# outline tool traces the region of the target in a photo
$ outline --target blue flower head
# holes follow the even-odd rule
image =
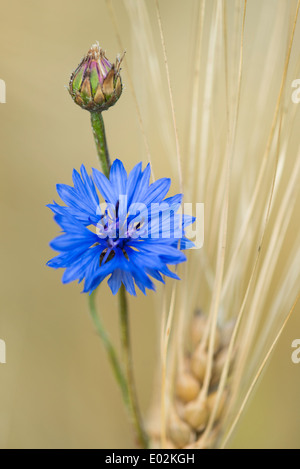
[[[184,228],[195,221],[193,217],[179,214],[182,198],[181,194],[166,198],[171,183],[170,179],[164,178],[149,184],[151,170],[149,165],[142,172],[142,163],[137,164],[128,175],[121,161],[116,159],[111,167],[109,179],[96,169],[93,170],[93,176],[89,176],[84,166],[81,166],[81,175],[74,169],[73,174],[74,187],[62,184],[57,184],[57,191],[65,207],[55,203],[48,205],[54,213],[54,218],[62,230],[62,234],[53,240],[49,245],[60,253],[46,264],[54,268],[66,268],[62,278],[64,284],[75,280],[84,281],[84,292],[92,292],[109,275],[108,283],[113,294],[117,293],[122,283],[130,294],[135,295],[135,285],[145,294],[146,288],[155,290],[151,277],[164,283],[162,275],[176,279],[180,279],[167,265],[175,265],[187,260],[181,249],[191,248],[194,244],[185,237]],[[105,203],[100,203],[96,187],[104,199]]]

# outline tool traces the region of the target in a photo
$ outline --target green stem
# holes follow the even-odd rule
[[[136,431],[139,443],[143,449],[148,448],[148,438],[144,428],[139,408],[135,386],[134,379],[132,358],[130,337],[128,309],[125,286],[122,284],[119,293],[119,306],[121,329],[121,338],[123,350],[123,355],[125,366],[127,382],[129,403],[129,407],[133,424]]]
[[[95,291],[89,295],[89,306],[90,314],[96,329],[102,341],[108,356],[114,375],[121,390],[124,402],[129,409],[129,400],[127,384],[116,353],[108,335],[105,330],[103,325],[97,313],[95,302]]]
[[[128,309],[125,288],[123,284],[120,290],[119,297],[121,329],[121,336],[126,378],[124,376],[114,349],[106,332],[103,327],[96,310],[94,299],[94,293],[91,294],[89,298],[90,311],[93,321],[105,347],[117,381],[121,389],[124,401],[129,410],[132,421],[136,431],[139,443],[142,448],[148,448],[148,438],[144,428],[141,416],[139,409],[134,380],[132,361],[129,326]],[[110,171],[110,160],[105,133],[104,121],[101,113],[91,112],[91,122],[95,141],[98,155],[103,172],[108,178]]]
[[[102,113],[91,112],[91,123],[95,141],[98,155],[103,172],[105,176],[109,177],[110,169],[111,164],[106,140],[105,129]]]

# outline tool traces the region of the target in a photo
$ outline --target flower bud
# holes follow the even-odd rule
[[[115,64],[111,64],[105,55],[105,53],[100,47],[97,42],[91,48],[71,76],[69,84],[69,91],[72,98],[77,105],[91,112],[101,112],[114,105],[119,98],[122,92],[122,84],[120,74],[120,67],[123,57],[117,58]]]

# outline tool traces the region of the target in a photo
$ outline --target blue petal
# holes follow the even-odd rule
[[[63,184],[57,184],[57,191],[60,197],[63,201],[65,203],[68,205],[73,207],[79,210],[87,211],[91,211],[94,207],[91,207],[88,203],[88,201],[84,200],[82,196],[80,196],[73,187]]]
[[[171,179],[165,178],[163,178],[158,180],[151,184],[149,188],[142,198],[144,199],[139,201],[139,202],[143,202],[146,206],[150,205],[152,203],[161,202],[169,191],[171,183]]]
[[[82,178],[85,184],[85,188],[90,198],[90,200],[94,202],[95,206],[98,206],[99,204],[99,198],[95,188],[94,183],[91,176],[88,175],[84,165],[82,165],[81,168],[81,172]]]
[[[88,175],[83,165],[81,167],[81,175],[75,170],[73,170],[73,179],[74,187],[63,184],[57,184],[57,191],[60,197],[68,207],[60,207],[56,204],[49,207],[57,213],[61,213],[66,212],[78,219],[86,225],[91,223],[90,219],[97,223],[96,217],[97,215],[97,208],[99,204],[99,200],[92,180]]]
[[[131,200],[131,203],[143,203],[144,194],[145,194],[149,187],[149,183],[151,174],[151,168],[150,164],[148,164],[145,169],[138,181],[136,185],[136,187]]]
[[[127,190],[128,206],[130,206],[139,180],[140,180],[142,173],[142,163],[140,162],[135,166],[129,174],[128,176],[127,185]]]
[[[195,245],[192,241],[191,241],[185,237],[180,240],[180,249],[183,250],[190,249],[196,246]]]
[[[100,218],[100,213],[98,214],[93,214],[92,212],[88,212],[83,210],[79,210],[75,208],[71,207],[60,206],[54,202],[53,204],[48,204],[47,207],[51,209],[55,214],[57,214],[70,217],[77,220],[78,221],[86,226],[90,225],[91,224],[95,224],[95,225],[99,222]]]
[[[183,194],[177,194],[174,196],[172,196],[163,200],[164,203],[168,203],[170,206],[175,205],[181,205],[183,197]]]
[[[153,283],[149,278],[147,274],[143,271],[141,269],[135,268],[132,272],[133,277],[136,284],[139,289],[145,294],[146,294],[146,288],[150,289],[155,291],[155,287]]]
[[[108,284],[114,296],[116,294],[121,286],[122,281],[121,280],[121,270],[119,269],[115,269],[108,281]]]
[[[161,268],[161,272],[165,275],[171,278],[178,280],[180,280],[180,277],[175,273],[170,270],[167,266],[164,266]]]
[[[126,195],[127,191],[127,174],[122,162],[120,160],[116,159],[111,167],[110,172],[110,181],[114,189],[115,195],[117,199],[118,201],[119,199],[120,195]]]
[[[180,251],[174,247],[161,242],[154,243],[150,244],[147,242],[142,243],[137,240],[130,240],[130,246],[137,248],[141,252],[147,253],[150,257],[152,253],[152,255],[157,255],[162,259],[168,264],[180,263],[186,261],[186,256]]]
[[[80,258],[69,267],[67,268],[66,269],[63,275],[62,280],[63,283],[68,283],[77,279],[80,281],[78,282],[82,281],[85,276],[87,268],[87,267],[93,259],[94,257],[98,258],[97,262],[99,263],[99,252],[91,253],[89,251],[93,251],[95,250],[91,249],[90,250],[85,252]],[[92,253],[92,258],[91,256]]]
[[[77,236],[64,234],[59,236],[50,242],[50,247],[57,251],[67,251],[75,249],[81,247],[83,250],[88,248],[95,243],[98,238],[97,235],[94,235],[97,238]]]
[[[192,217],[194,216],[184,214],[182,218],[183,223],[183,227],[189,226],[191,224],[195,222],[196,218],[197,217]]]
[[[158,270],[152,269],[148,269],[147,267],[146,271],[147,273],[157,280],[163,283],[164,285],[165,283],[165,282],[162,276]]]
[[[123,271],[122,276],[122,282],[124,285],[128,293],[134,296],[136,296],[136,293],[133,280],[132,274],[128,272]]]
[[[90,291],[91,292],[97,288],[102,281],[118,267],[114,257],[113,259],[107,262],[103,265],[99,266],[99,262],[97,268],[93,267],[87,276],[85,281],[84,290],[82,291],[86,292]]]
[[[100,192],[107,203],[112,203],[110,204],[116,205],[118,198],[116,197],[114,189],[111,183],[107,178],[106,176],[96,169],[93,168],[93,177],[96,184]]]

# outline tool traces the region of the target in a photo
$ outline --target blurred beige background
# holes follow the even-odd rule
[[[58,232],[46,204],[57,198],[55,188],[57,182],[71,182],[71,171],[83,162],[88,167],[97,165],[88,114],[74,105],[64,87],[72,70],[92,43],[98,39],[111,59],[120,51],[104,0],[29,1],[13,0],[6,2],[0,0],[0,76],[7,84],[7,104],[0,104],[1,202],[1,248],[0,338],[7,342],[7,364],[0,367],[0,448],[131,448],[133,444],[126,415],[100,343],[88,315],[86,297],[80,294],[81,287],[75,284],[63,286],[60,281],[61,273],[47,268],[44,264],[53,254],[47,244]],[[300,310],[299,306],[285,331],[232,443],[235,448],[300,447],[300,410],[299,405],[300,367],[291,363],[291,342],[300,336]],[[154,295],[140,296],[130,302],[137,382],[143,410],[147,409],[151,399],[154,364],[157,356],[155,307]],[[117,107],[107,112],[105,118],[111,154],[122,158],[130,168],[140,159],[141,137],[129,89],[126,89]],[[180,42],[176,36],[177,27],[188,30],[191,12],[189,1],[161,0],[161,8],[165,31],[172,57],[186,47],[185,36]],[[118,338],[116,300],[109,295],[107,286],[103,285],[100,292],[102,316],[113,337]],[[130,62],[134,55],[129,23],[120,0],[113,0],[118,16],[122,38]],[[180,93],[180,77],[173,73],[172,80],[180,102],[185,98]],[[157,158],[155,170],[158,176],[163,174],[168,165]],[[185,123],[180,115],[179,125]]]

